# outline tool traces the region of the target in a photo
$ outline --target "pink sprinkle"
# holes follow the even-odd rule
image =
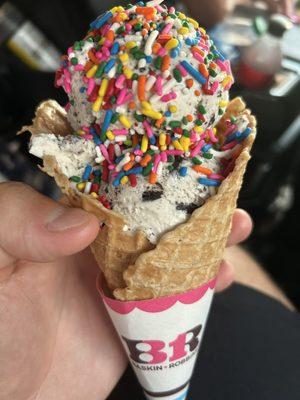
[[[165,10],[162,6],[158,5],[155,7],[159,12],[165,12]]]
[[[153,136],[153,132],[152,128],[147,120],[144,120],[143,123],[143,125],[146,131],[147,136],[150,138]]]
[[[85,75],[83,78],[83,82],[86,84],[88,84],[89,80],[89,77],[88,79]]]
[[[204,140],[200,140],[197,144],[190,152],[190,156],[191,158],[194,157],[199,154],[199,153],[201,149],[205,144],[205,141]]]
[[[69,82],[65,81],[64,84],[64,86],[66,93],[71,93],[71,86]]]
[[[167,153],[164,151],[160,153],[161,161],[163,162],[167,162]]]
[[[71,75],[68,69],[64,68],[63,71],[66,81],[69,82],[71,81]]]
[[[121,89],[123,86],[126,79],[125,75],[124,74],[120,75],[116,80],[115,85],[118,89]]]
[[[180,64],[179,63],[176,67],[181,73],[183,77],[186,77],[188,74],[185,68]]]
[[[197,134],[195,130],[192,130],[190,136],[190,138],[191,142],[195,142],[197,139]]]
[[[156,172],[159,164],[161,160],[161,158],[160,154],[156,154],[154,158],[153,171]]]
[[[70,102],[69,102],[65,105],[64,109],[67,111],[69,111],[69,110],[71,106]]]
[[[93,135],[89,134],[84,134],[86,135],[82,135],[83,138],[87,140],[92,140],[93,139]]]
[[[217,143],[218,141],[218,140],[215,136],[212,129],[210,128],[208,129],[207,129],[210,139],[212,143]]]
[[[210,89],[213,93],[214,95],[217,90],[219,86],[219,82],[215,81],[212,85]]]
[[[127,88],[126,90],[125,88],[121,90],[119,94],[117,99],[116,104],[119,105],[123,104],[127,93]]]
[[[160,76],[158,76],[156,81],[155,84],[155,90],[158,95],[161,96],[163,92],[163,78]]]
[[[194,58],[201,63],[205,62],[204,61],[204,59],[198,52],[194,51],[195,52],[192,52]]]
[[[224,63],[226,70],[227,74],[232,76],[232,73],[230,64],[229,60],[225,60]]]
[[[116,166],[114,164],[110,164],[108,167],[109,170],[114,170]]]
[[[127,135],[128,131],[128,130],[124,128],[122,129],[115,129],[112,131],[114,135]]]
[[[223,63],[220,59],[216,59],[218,60],[215,60],[215,62],[219,67],[221,70],[227,72],[227,68],[224,62]]]
[[[97,51],[95,54],[96,58],[98,58],[100,60],[101,59],[103,55],[101,51]]]
[[[167,54],[167,50],[163,47],[161,47],[157,53],[158,56],[165,56]]]
[[[69,47],[67,51],[67,53],[69,56],[72,52],[73,54],[73,47]]]
[[[168,34],[172,28],[173,26],[173,22],[170,22],[169,24],[168,22],[161,32],[161,34]]]
[[[139,156],[143,156],[144,154],[140,149],[136,149],[135,151],[134,149],[134,154]]]
[[[238,127],[234,124],[233,124],[229,126],[227,130],[222,134],[225,136],[227,136],[234,132],[234,130]]]
[[[211,174],[207,176],[209,177],[208,178],[212,179],[223,180],[224,180],[224,177],[222,175],[216,174]]]
[[[198,46],[207,51],[209,51],[209,46],[205,44],[205,42],[201,40],[200,39]]]
[[[78,65],[74,66],[74,70],[77,71],[83,71],[84,70],[84,66],[80,64],[76,64]]]
[[[85,126],[83,126],[82,129],[84,132],[89,133],[89,127]]]
[[[100,144],[99,146],[102,154],[106,160],[110,163],[111,163],[109,157],[107,149],[105,146],[106,145]]]
[[[89,97],[92,92],[95,86],[95,80],[92,78],[91,77],[88,81],[87,95],[88,95]]]
[[[132,92],[128,92],[124,100],[124,103],[126,103],[131,100],[132,100],[133,96],[133,93]]]
[[[176,149],[172,150],[166,150],[166,154],[169,155],[175,155],[173,156],[179,155],[183,155],[184,153],[185,152],[181,150],[177,150]]]
[[[132,25],[128,23],[126,23],[125,26],[126,31],[129,32],[132,30]]]
[[[104,46],[102,48],[102,52],[105,57],[109,57],[110,56],[110,52],[108,48]]]
[[[175,8],[174,7],[170,7],[169,10],[169,14],[174,14],[175,12]]]
[[[163,102],[168,102],[172,100],[177,98],[177,94],[176,93],[172,91],[172,92],[169,93],[161,97],[160,100]]]
[[[101,36],[105,36],[109,29],[110,29],[110,25],[109,24],[105,24],[102,29]]]
[[[222,146],[221,150],[226,150],[231,149],[237,145],[239,143],[235,140],[231,141],[233,142],[228,143],[223,146]]]

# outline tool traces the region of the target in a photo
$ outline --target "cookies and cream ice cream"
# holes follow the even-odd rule
[[[92,196],[106,207],[122,215],[126,223],[123,229],[130,235],[139,230],[143,231],[150,242],[156,243],[163,233],[186,221],[194,210],[203,205],[206,199],[215,194],[219,185],[232,169],[241,143],[251,132],[247,119],[242,116],[226,120],[227,128],[220,133],[216,127],[228,103],[228,92],[233,81],[229,62],[217,49],[203,28],[199,27],[197,22],[174,9],[165,7],[156,1],[141,5],[129,5],[125,7],[116,7],[102,15],[92,23],[86,37],[69,48],[56,77],[56,85],[64,88],[69,98],[66,108],[74,134],[63,137],[42,133],[31,138],[30,152],[42,158],[47,155],[54,155],[63,174],[69,178],[74,189]]]

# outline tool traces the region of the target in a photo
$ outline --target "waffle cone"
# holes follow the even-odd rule
[[[67,177],[61,173],[55,157],[47,156],[43,159],[44,165],[42,170],[55,178],[57,184],[67,196],[72,206],[79,207],[94,214],[99,220],[101,228],[96,239],[91,245],[91,249],[106,279],[108,287],[117,299],[124,300],[139,300],[176,294],[195,288],[209,281],[217,275],[231,226],[232,217],[248,160],[255,135],[256,122],[239,97],[230,102],[224,115],[219,123],[219,128],[225,131],[225,120],[232,115],[237,116],[243,114],[248,118],[250,126],[254,133],[245,140],[240,154],[236,160],[234,169],[221,184],[216,195],[208,199],[202,207],[195,210],[188,221],[163,235],[156,246],[150,243],[142,231],[138,231],[133,235],[128,234],[122,229],[126,223],[122,216],[104,207],[101,203],[90,196],[73,190]],[[68,122],[65,110],[52,100],[44,101],[37,109],[35,117],[31,126],[24,127],[21,132],[29,130],[32,134],[45,133],[53,133],[59,135],[66,135],[71,133],[71,128]]]

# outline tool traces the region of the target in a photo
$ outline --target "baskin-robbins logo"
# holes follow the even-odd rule
[[[198,347],[200,343],[199,337],[203,325],[197,325],[196,327],[178,335],[175,339],[168,343],[161,340],[135,340],[129,339],[123,336],[122,337],[129,351],[129,356],[133,365],[137,368],[146,371],[157,371],[169,368],[175,368],[185,363],[197,354]]]

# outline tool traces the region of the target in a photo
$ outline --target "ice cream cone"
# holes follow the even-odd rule
[[[100,267],[103,272],[109,288],[113,292],[115,297],[121,300],[140,300],[176,294],[198,287],[214,278],[217,274],[231,225],[231,221],[247,163],[250,157],[249,153],[254,139],[256,122],[239,97],[230,102],[225,113],[218,126],[221,131],[225,129],[225,120],[231,116],[245,115],[253,132],[243,143],[241,151],[235,162],[233,170],[222,183],[218,190],[217,194],[209,198],[202,207],[194,211],[189,220],[162,236],[156,247],[148,241],[143,232],[138,231],[133,235],[127,234],[123,229],[126,224],[122,216],[104,207],[101,203],[90,196],[74,190],[66,176],[61,173],[59,166],[54,156],[44,156],[43,171],[54,177],[58,185],[67,196],[72,206],[80,207],[96,215],[102,227],[96,239],[91,248]],[[29,130],[32,134],[45,133],[53,133],[57,135],[68,135],[71,131],[65,110],[52,100],[44,101],[37,109],[36,115],[31,126],[24,127],[22,131]]]

